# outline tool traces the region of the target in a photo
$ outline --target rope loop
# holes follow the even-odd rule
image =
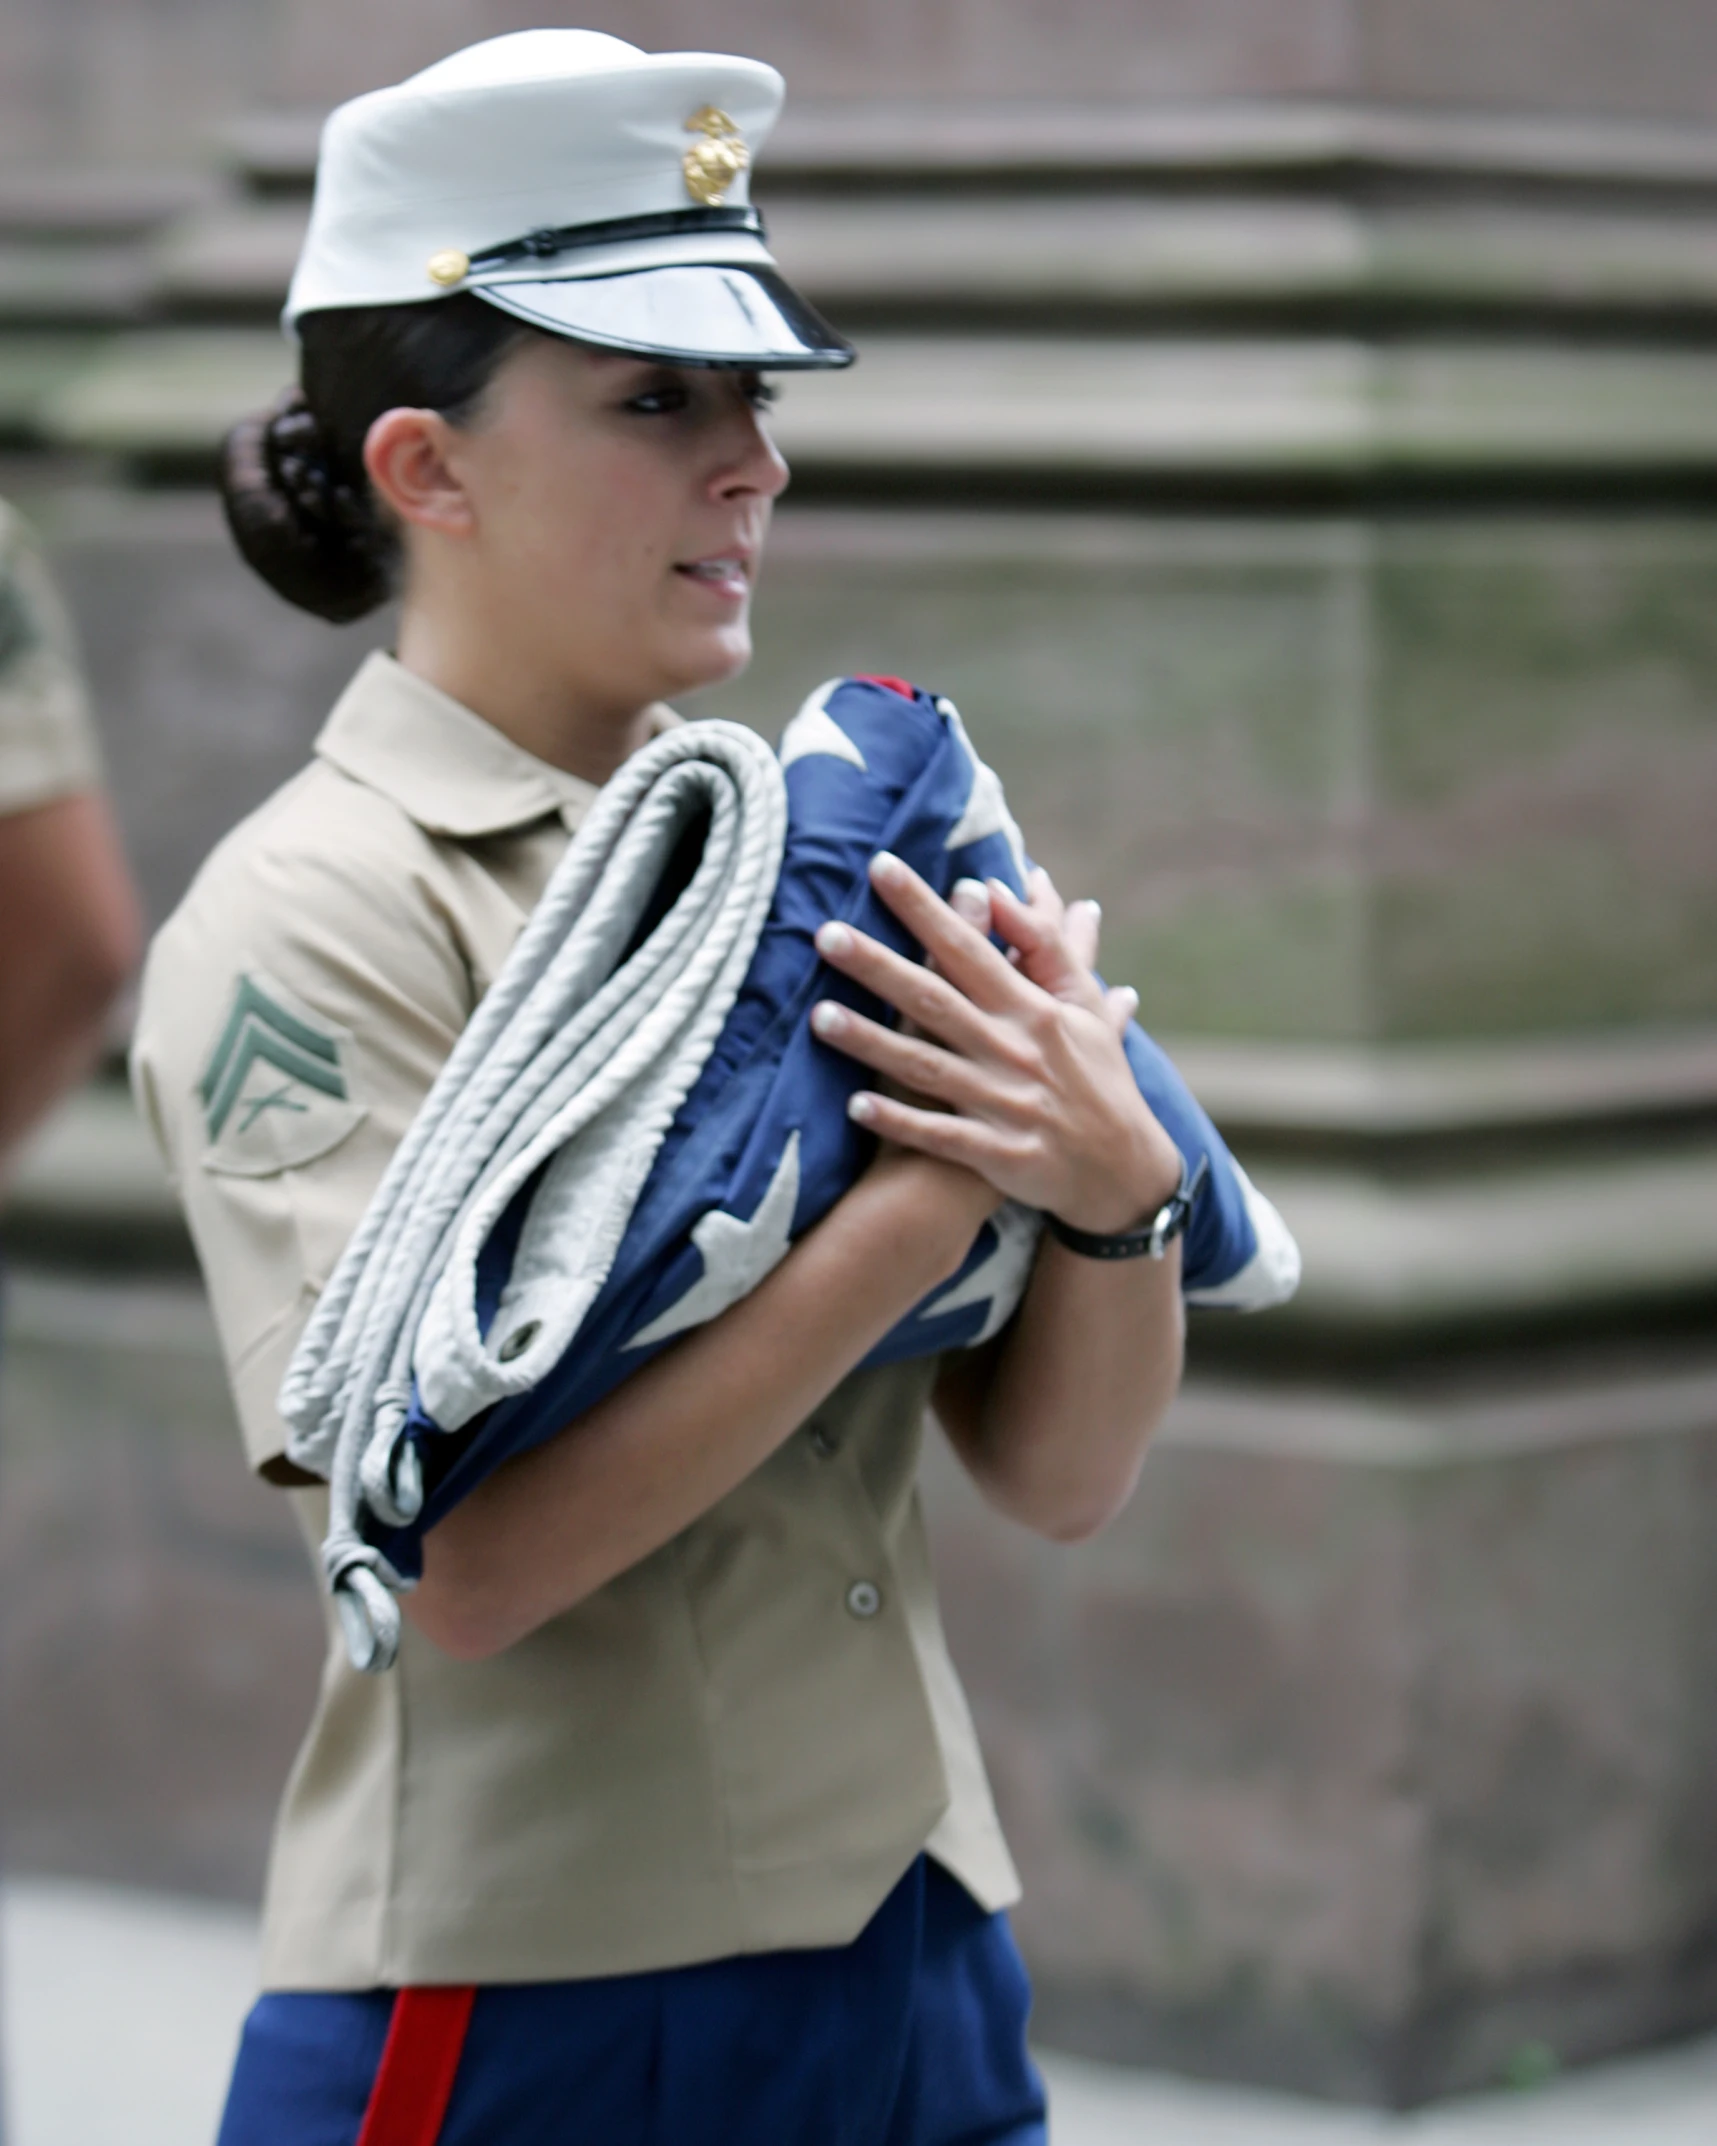
[[[415,1443],[404,1435],[410,1408],[410,1392],[392,1384],[379,1392],[373,1411],[374,1428],[359,1465],[359,1479],[368,1508],[387,1526],[409,1526],[422,1511],[424,1490],[421,1456]]]

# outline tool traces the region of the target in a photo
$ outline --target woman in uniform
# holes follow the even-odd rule
[[[962,916],[892,859],[876,860],[877,889],[932,958],[922,966],[838,926],[818,946],[912,1024],[901,1034],[825,1005],[817,1030],[879,1076],[852,1107],[881,1136],[874,1165],[750,1296],[667,1351],[553,1440],[503,1466],[429,1534],[396,1669],[360,1677],[333,1633],[318,1708],[286,1793],[268,1879],[263,1983],[232,2081],[222,2146],[504,2146],[508,2142],[925,2146],[1043,2138],[1043,2096],[1024,2046],[1028,1991],[1004,1912],[1018,1889],[938,1621],[913,1478],[926,1403],[992,1503],[1058,1541],[1091,1533],[1123,1503],[1180,1371],[1178,1262],[1086,1257],[1164,1208],[1182,1162],[1137,1093],[1117,1039],[1132,999],[1096,983],[1094,907],[978,894]],[[601,783],[672,716],[670,697],[734,675],[749,655],[747,607],[784,466],[765,425],[768,371],[844,364],[852,354],[778,274],[746,198],[746,168],[781,99],[773,71],[745,59],[644,53],[590,32],[544,31],[492,40],[332,115],[288,318],[300,341],[302,389],[230,443],[227,506],[243,554],[288,599],[335,620],[401,596],[395,652],[369,658],[329,717],[309,766],[220,844],[151,951],[135,1050],[136,1080],[197,1238],[252,1465],[291,1492],[314,1542],[326,1499],[287,1462],[275,1395],[306,1316],[415,1112]],[[984,1218],[1011,1196],[1079,1242],[1045,1242],[1021,1310],[998,1341],[958,1361],[855,1370],[879,1337],[959,1264]]]

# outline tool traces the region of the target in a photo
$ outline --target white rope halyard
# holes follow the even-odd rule
[[[706,720],[668,731],[628,760],[598,796],[494,984],[481,1001],[406,1135],[315,1309],[281,1387],[290,1458],[330,1482],[331,1514],[322,1561],[357,1666],[382,1669],[398,1651],[400,1576],[359,1530],[365,1508],[391,1524],[409,1524],[422,1505],[416,1447],[400,1438],[414,1388],[442,1428],[457,1430],[495,1402],[532,1389],[561,1358],[603,1285],[660,1144],[713,1049],[746,975],[779,878],[786,827],[786,786],[774,751],[738,724]],[[511,1200],[539,1172],[509,1282],[485,1337],[475,1306],[478,1253]],[[682,834],[701,815],[709,820],[699,864],[666,916],[623,961]]]

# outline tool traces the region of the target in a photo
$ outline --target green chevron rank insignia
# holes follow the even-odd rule
[[[367,1114],[350,1095],[350,1033],[309,1012],[293,995],[257,969],[240,975],[229,1011],[198,1084],[209,1144],[202,1158],[204,1167],[218,1173],[260,1177],[313,1160],[341,1142]]]

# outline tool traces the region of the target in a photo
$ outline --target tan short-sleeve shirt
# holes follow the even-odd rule
[[[101,779],[99,752],[74,648],[69,619],[47,572],[37,544],[15,512],[0,501],[0,816],[20,811],[90,788]]]
[[[494,1659],[459,1664],[407,1625],[397,1668],[375,1679],[351,1671],[332,1625],[319,1705],[284,1797],[266,1899],[264,1981],[276,1989],[585,1977],[851,1939],[926,1846],[989,1908],[1018,1894],[965,1703],[940,1631],[915,1482],[931,1363],[854,1374],[750,1479],[669,1545]],[[134,1055],[135,1088],[179,1190],[203,1262],[252,1465],[277,1469],[285,1439],[274,1396],[310,1308],[459,1031],[500,966],[593,794],[385,657],[372,656],[331,714],[311,765],[220,844],[149,953]],[[320,1537],[324,1493],[293,1492],[308,1536]]]

